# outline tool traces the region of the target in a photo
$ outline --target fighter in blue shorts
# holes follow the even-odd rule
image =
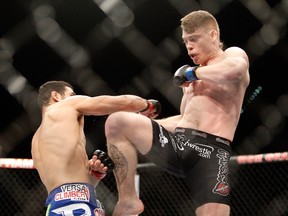
[[[112,171],[112,161],[106,153],[101,151],[96,151],[90,160],[87,154],[85,130],[85,116],[102,116],[109,115],[116,111],[138,112],[146,108],[148,104],[147,100],[138,96],[129,94],[115,96],[103,95],[92,97],[85,95],[76,95],[71,84],[64,81],[53,80],[46,82],[39,87],[38,98],[39,107],[41,108],[41,123],[33,135],[31,143],[31,152],[33,163],[46,190],[49,195],[46,204],[48,208],[46,215],[86,216],[103,215],[104,212],[94,193],[94,189],[107,172]],[[150,116],[150,111],[144,113]]]
[[[46,216],[82,216],[82,215],[89,216],[105,216],[105,211],[104,207],[100,201],[98,200],[95,188],[91,184],[78,182],[80,183],[74,182],[76,183],[67,183],[60,186],[51,191],[48,196],[46,200],[45,204],[47,208],[46,212]],[[111,172],[114,168],[114,164],[110,157],[104,152],[100,150],[96,150],[94,153],[104,166],[108,168],[107,172]],[[96,171],[90,170],[90,174],[99,180],[105,177],[106,173],[100,173]]]
[[[105,212],[104,208],[99,200],[98,200],[93,186],[89,184],[81,183],[72,183],[70,184],[65,184],[60,186],[52,191],[49,195],[46,200],[47,211],[46,212],[46,216],[54,216],[75,215],[73,216],[79,215],[104,216]]]

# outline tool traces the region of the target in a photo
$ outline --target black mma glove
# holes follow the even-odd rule
[[[98,180],[100,180],[104,178],[105,177],[107,173],[112,172],[115,166],[114,162],[112,160],[107,153],[101,150],[95,150],[93,154],[94,155],[98,156],[97,157],[108,169],[106,173],[102,173],[97,171],[91,170],[91,175],[95,177]]]
[[[188,65],[185,65],[181,67],[174,73],[173,82],[175,86],[180,86],[185,82],[191,82],[197,80],[199,80],[198,79],[195,72],[198,67],[199,66],[196,66],[192,67]]]
[[[112,160],[107,153],[101,150],[95,150],[93,154],[94,155],[96,155],[101,162],[102,164],[103,162],[104,166],[108,167],[107,173],[110,172],[112,172],[115,166],[114,162]]]
[[[154,109],[156,110],[154,111],[156,112],[152,113],[158,116],[161,112],[162,108],[160,102],[156,100],[152,99],[148,99],[150,100],[147,100],[147,106],[144,110],[140,111],[141,113],[149,111],[149,112],[153,110]]]

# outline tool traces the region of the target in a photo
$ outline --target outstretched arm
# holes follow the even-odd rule
[[[138,112],[146,108],[147,104],[146,99],[133,95],[125,95],[113,96],[107,95],[104,95],[100,96],[93,97],[83,96],[75,96],[68,98],[70,99],[74,98],[74,105],[79,112],[85,115],[106,115],[119,111]]]

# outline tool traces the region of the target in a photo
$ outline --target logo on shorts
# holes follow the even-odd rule
[[[195,136],[199,136],[205,138],[207,138],[207,134],[203,132],[195,131],[194,130],[190,133]]]
[[[94,215],[97,216],[105,216],[105,210],[103,205],[97,198],[96,202],[98,207],[94,209]]]
[[[61,188],[61,192],[55,194],[54,199],[56,201],[66,200],[67,199],[72,200],[76,200],[89,201],[90,197],[90,194],[89,189],[86,185],[80,184],[69,184],[59,187]]]
[[[211,155],[214,150],[215,149],[211,146],[203,144],[197,143],[191,143],[189,139],[188,141],[185,137],[185,135],[179,134],[177,137],[177,146],[180,151],[184,151],[185,147],[188,147],[192,149],[197,152],[199,153],[197,154],[201,157],[210,159]]]
[[[227,196],[229,193],[229,185],[225,183],[218,183],[214,189],[213,188],[213,192],[218,194],[220,195]]]
[[[168,141],[167,137],[164,136],[162,127],[160,125],[159,127],[160,131],[159,138],[159,142],[161,143],[161,147],[165,147],[165,146],[168,142]]]
[[[213,193],[218,194],[222,196],[227,196],[229,193],[228,175],[229,169],[228,165],[229,161],[230,153],[222,149],[219,149],[218,152],[217,156],[219,159],[219,167],[217,177],[217,182],[212,191]]]
[[[98,209],[97,207],[94,211],[94,215],[97,216],[105,216],[105,211],[102,209]]]
[[[219,137],[217,137],[216,140],[216,142],[219,142],[229,146],[230,144],[231,143],[227,140],[225,140]]]

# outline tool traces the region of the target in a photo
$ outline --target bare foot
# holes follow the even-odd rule
[[[116,205],[113,212],[113,216],[129,216],[138,215],[144,211],[144,206],[141,200],[139,199],[134,199],[136,200],[122,201],[119,200]]]

